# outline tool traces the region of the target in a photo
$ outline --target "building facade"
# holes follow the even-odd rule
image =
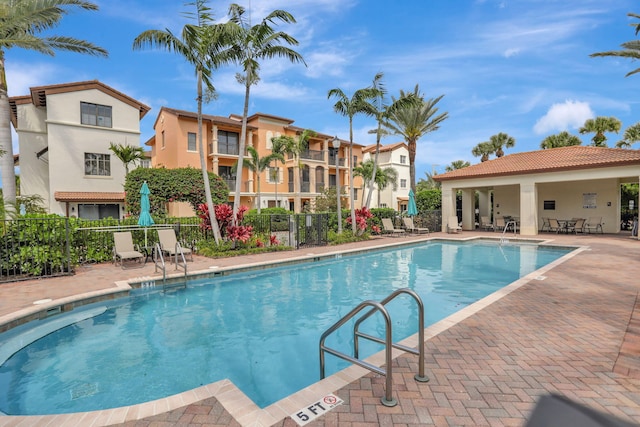
[[[89,81],[60,84],[30,88],[30,95],[10,97],[11,117],[12,123],[18,135],[20,175],[20,191],[22,195],[41,195],[49,213],[92,219],[111,217],[120,218],[124,215],[124,195],[125,167],[109,149],[110,143],[140,146],[140,121],[151,108],[96,80]]]
[[[336,155],[338,160],[337,169],[341,186],[345,195],[343,206],[348,206],[349,165],[348,142],[340,140],[340,148],[336,150],[332,147],[333,136],[317,134],[309,139],[308,146],[298,156],[285,154],[285,162],[274,161],[271,166],[260,172],[243,168],[240,198],[240,204],[252,208],[258,208],[258,185],[260,196],[260,208],[281,207],[296,212],[314,211],[314,200],[320,196],[326,187],[336,187]],[[198,136],[197,113],[162,107],[154,124],[155,135],[145,143],[151,147],[152,167],[164,167],[168,168],[189,167],[200,168],[200,151]],[[233,204],[236,185],[236,174],[233,169],[239,159],[239,151],[242,117],[237,115],[227,117],[204,114],[202,123],[203,145],[207,169],[225,179],[230,191],[229,202]],[[293,120],[262,113],[256,113],[247,119],[247,146],[254,147],[261,159],[272,152],[272,137],[287,136],[297,139],[305,129],[293,126]],[[175,204],[169,208],[169,214],[179,216],[193,215],[193,210],[184,204]],[[354,144],[352,161],[354,165],[362,160],[362,146]],[[361,184],[357,178],[354,182],[357,191],[355,195],[356,207],[360,207],[362,196]]]
[[[380,188],[376,185],[371,200],[370,207],[387,208],[392,208],[402,213],[407,210],[409,190],[410,190],[410,169],[408,157],[408,148],[405,142],[400,142],[392,144],[380,146],[378,158],[379,169],[392,168],[397,172],[397,180],[396,185],[389,185],[384,188]],[[363,161],[375,159],[376,149],[376,144],[367,146],[363,150]],[[365,197],[368,190],[365,188]]]

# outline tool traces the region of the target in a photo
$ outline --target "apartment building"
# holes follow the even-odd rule
[[[371,199],[371,207],[388,208],[392,208],[400,212],[406,211],[408,204],[408,198],[410,187],[410,169],[408,157],[408,148],[405,142],[400,142],[392,144],[380,146],[378,161],[378,167],[383,169],[390,167],[395,169],[397,173],[397,185],[395,189],[392,184],[382,189],[375,186],[375,191]],[[363,160],[374,159],[377,145],[373,144],[365,147],[363,150]]]
[[[30,95],[10,97],[11,121],[18,135],[20,175],[20,191],[22,195],[42,195],[48,213],[91,219],[111,217],[120,219],[124,213],[124,195],[125,167],[109,149],[110,143],[140,146],[140,121],[151,108],[142,103],[98,81],[94,80],[36,87],[30,88]]]
[[[349,174],[348,141],[340,141],[340,149],[333,149],[333,135],[318,134],[309,139],[308,148],[301,153],[297,161],[292,155],[287,155],[284,162],[275,162],[268,168],[258,174],[246,168],[242,169],[241,204],[250,208],[258,208],[258,175],[260,179],[260,198],[261,208],[280,206],[295,212],[313,211],[314,201],[326,187],[336,185],[336,156],[338,161],[337,169],[341,187],[346,188],[350,182]],[[176,168],[189,166],[200,168],[200,153],[198,143],[197,113],[162,107],[154,124],[155,135],[144,144],[151,147],[152,167]],[[226,181],[230,191],[229,202],[233,203],[237,175],[232,171],[239,158],[239,148],[242,120],[240,115],[216,116],[204,114],[202,126],[204,152],[208,170],[220,176]],[[305,129],[293,125],[294,120],[257,112],[248,118],[247,129],[247,145],[255,148],[260,158],[270,154],[272,138],[285,135],[297,138]],[[169,207],[169,214],[179,216],[193,215],[193,211],[185,204],[176,203]],[[354,144],[352,161],[354,165],[362,160],[362,145]],[[355,197],[357,207],[361,202],[361,187],[357,180],[353,182],[358,188]],[[296,172],[300,179],[294,180]],[[348,204],[348,195],[343,199]]]

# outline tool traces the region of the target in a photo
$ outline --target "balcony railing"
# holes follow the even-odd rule
[[[334,166],[336,161],[336,157],[335,154],[333,154],[329,153],[329,165]],[[345,159],[343,158],[339,158],[338,160],[339,166],[344,166],[345,164]]]
[[[223,155],[232,155],[237,156],[239,153],[239,147],[237,146],[224,146],[222,147],[218,146],[218,151],[214,152],[212,143],[209,143],[208,146],[209,151],[209,155],[216,155],[214,154]],[[245,148],[245,151],[244,156],[248,156],[248,152]]]
[[[300,153],[300,158],[303,159],[307,159],[317,161],[324,161],[324,152],[319,150],[306,150]]]

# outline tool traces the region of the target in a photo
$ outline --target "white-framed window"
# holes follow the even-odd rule
[[[96,104],[84,102],[81,102],[81,124],[105,127],[112,127],[112,107]]]
[[[197,148],[196,139],[196,133],[189,132],[188,135],[187,147],[187,151],[189,151],[193,152],[197,151],[196,146]]]
[[[90,153],[84,153],[85,169],[85,175],[92,176],[111,176],[110,167],[110,154]]]
[[[403,155],[400,155],[400,163],[402,164],[406,164],[407,156]]]
[[[139,160],[140,167],[145,168],[150,168],[151,166],[151,160],[149,159],[143,159]]]
[[[271,184],[275,184],[280,182],[280,168],[276,167],[269,167],[267,170],[267,182]]]
[[[400,182],[400,188],[406,188],[407,186],[407,180],[405,179],[401,179]]]

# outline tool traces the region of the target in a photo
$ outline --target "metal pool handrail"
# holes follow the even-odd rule
[[[424,382],[428,382],[429,378],[425,374],[424,361],[425,363],[424,344],[424,305],[420,297],[416,292],[409,288],[402,288],[396,290],[380,302],[383,306],[401,294],[408,294],[415,300],[418,306],[419,315],[418,324],[418,340],[419,344],[417,349],[395,343],[391,343],[392,347],[414,354],[418,355],[418,366],[419,372],[414,377],[417,381]],[[376,312],[374,308],[356,321],[354,328],[354,357],[359,358],[359,343],[358,336],[382,344],[386,343],[381,339],[364,333],[359,331],[360,324]]]
[[[319,346],[320,354],[320,373],[321,379],[325,379],[325,352],[370,370],[386,377],[385,395],[381,400],[382,404],[389,407],[398,405],[393,396],[392,388],[393,384],[392,375],[392,347],[419,355],[419,373],[413,377],[418,381],[425,382],[430,381],[424,374],[424,306],[419,296],[412,290],[408,288],[403,288],[395,291],[381,302],[368,300],[361,303],[324,332],[321,337]],[[419,312],[419,350],[392,343],[392,324],[389,314],[384,305],[401,294],[408,294],[414,298],[418,304]],[[354,357],[325,346],[325,341],[327,337],[367,307],[373,307],[357,321],[354,327]],[[366,338],[385,345],[385,358],[386,370],[359,359],[358,344],[358,337]],[[386,329],[384,340],[359,332],[358,328],[361,322],[376,312],[380,312],[384,317]]]

